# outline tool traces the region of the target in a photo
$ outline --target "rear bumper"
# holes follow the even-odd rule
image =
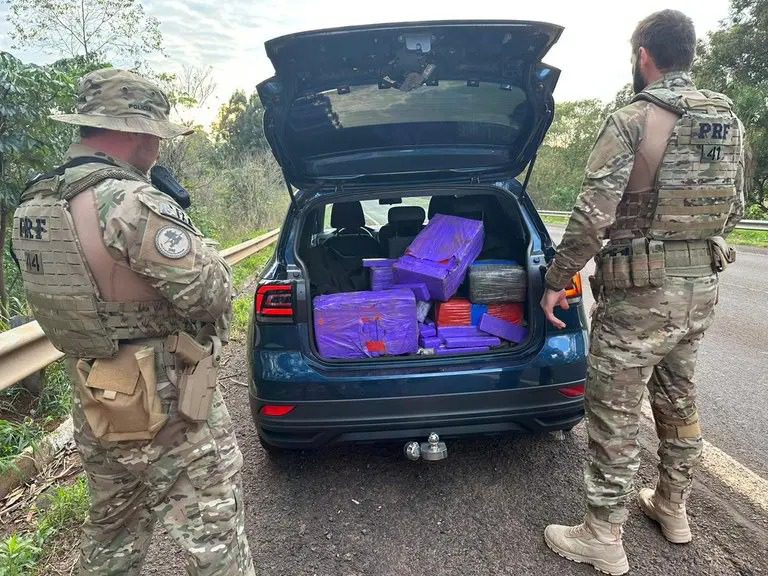
[[[567,398],[556,391],[560,386],[541,386],[509,390],[409,397],[291,402],[296,408],[284,417],[266,417],[259,414],[261,407],[269,402],[250,396],[250,406],[258,434],[269,444],[284,448],[315,448],[327,445],[354,442],[422,440],[432,431],[444,438],[517,432],[537,432],[567,429],[577,424],[584,416],[583,398]]]

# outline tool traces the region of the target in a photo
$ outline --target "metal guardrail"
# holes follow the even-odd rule
[[[64,357],[63,353],[54,348],[43,332],[38,323],[34,321],[8,331],[0,333],[0,390],[7,388],[40,370],[57,360]],[[277,241],[280,229],[276,229],[256,238],[219,252],[229,265],[234,265],[254,254]]]
[[[742,220],[736,225],[736,229],[745,230],[768,231],[768,220]],[[568,217],[571,212],[561,211],[554,211],[538,210],[538,213],[542,216],[561,216]]]

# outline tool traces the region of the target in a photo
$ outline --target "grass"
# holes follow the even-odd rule
[[[233,280],[234,286],[237,291],[241,290],[247,282],[257,274],[271,257],[274,251],[274,246],[270,246],[237,264],[233,269]]]
[[[30,418],[26,418],[24,422],[18,423],[0,419],[0,473],[4,473],[12,469],[15,465],[16,458],[26,447],[33,446],[43,437],[44,429],[36,422]]]
[[[53,555],[56,549],[47,545],[57,534],[76,531],[85,521],[89,505],[87,483],[84,476],[80,476],[73,484],[66,486],[58,486],[53,488],[41,498],[40,503],[33,508],[33,524],[27,534],[14,533],[0,543],[0,576],[20,576],[32,574],[39,565],[45,563],[46,555]]]
[[[25,448],[35,445],[51,425],[57,424],[70,413],[72,385],[63,361],[59,361],[46,368],[42,392],[40,398],[32,398],[30,392],[21,387],[13,387],[0,393],[0,409],[12,417],[19,416],[19,422],[0,419],[0,473],[8,470],[13,467],[15,459]]]
[[[730,244],[737,245],[745,245],[759,247],[768,247],[768,232],[756,230],[737,230],[730,233],[727,239]],[[565,226],[568,221],[568,217],[562,216],[542,216],[543,223],[558,226]]]

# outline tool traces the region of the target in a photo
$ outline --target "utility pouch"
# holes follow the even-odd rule
[[[217,382],[221,348],[221,343],[219,337],[209,335],[207,344],[201,344],[191,336],[183,331],[175,335],[169,336],[166,342],[166,349],[175,355],[177,367],[178,411],[187,420],[198,422],[207,420],[210,411]]]
[[[665,259],[664,242],[656,240],[650,240],[648,243],[648,260],[649,282],[652,287],[662,287],[666,278],[665,263]]]
[[[632,240],[631,261],[631,273],[633,286],[640,288],[649,286],[649,274],[648,257],[646,240],[642,238]]]
[[[163,408],[157,389],[155,366],[155,350],[150,347],[120,345],[117,356],[113,358],[95,360],[92,365],[83,359],[77,362],[77,384],[85,416],[96,438],[107,441],[131,441],[152,439],[166,422],[168,417]]]
[[[735,262],[736,258],[736,253],[734,249],[728,245],[725,239],[720,236],[716,236],[709,239],[712,255],[712,263],[714,268],[717,272],[721,272],[725,270],[729,264]]]
[[[612,256],[606,254],[601,256],[600,273],[602,280],[602,285],[605,290],[610,290],[615,288],[613,264],[613,260]]]
[[[627,289],[632,287],[632,283],[630,269],[630,256],[622,254],[618,254],[611,257],[612,262],[613,274],[615,288],[620,289]]]

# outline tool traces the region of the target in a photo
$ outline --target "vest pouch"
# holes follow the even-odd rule
[[[634,287],[642,288],[649,286],[649,272],[647,246],[645,238],[641,238],[632,240],[631,265],[631,269],[632,283]]]
[[[117,357],[106,359],[96,359],[90,367],[83,359],[77,363],[78,387],[85,416],[96,438],[110,442],[151,440],[166,422],[168,417],[164,410],[156,388],[155,351],[150,347],[120,345]]]
[[[725,270],[729,264],[735,262],[736,258],[736,253],[734,249],[728,245],[725,239],[720,236],[716,236],[709,239],[709,241],[712,253],[712,263],[714,268],[717,272],[721,272]]]
[[[665,255],[664,242],[656,240],[650,240],[648,243],[648,260],[649,282],[652,287],[662,287],[666,278],[665,261]]]
[[[613,257],[607,254],[601,255],[600,264],[600,270],[599,275],[602,281],[602,285],[605,290],[610,290],[615,288],[613,265]]]
[[[630,268],[630,261],[631,257],[628,255],[619,254],[611,257],[612,263],[614,284],[616,289],[626,289],[632,287],[632,282]]]

